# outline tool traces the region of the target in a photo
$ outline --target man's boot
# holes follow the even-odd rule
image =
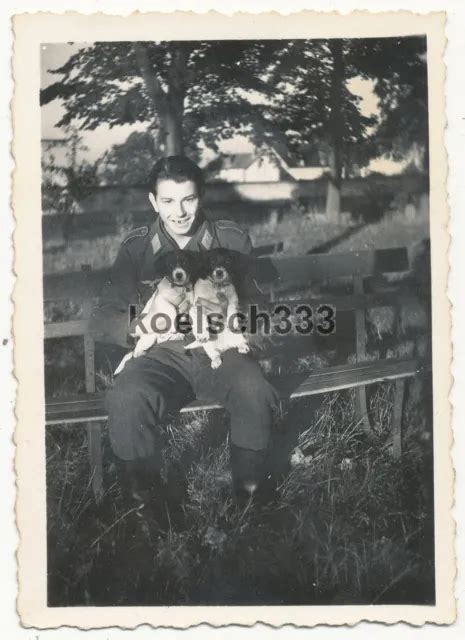
[[[182,486],[178,485],[172,487],[164,482],[153,458],[148,457],[130,461],[118,461],[117,466],[120,485],[127,509],[134,513],[146,538],[151,530],[168,529],[174,521],[177,525],[179,518],[177,517],[184,494]]]
[[[268,449],[252,450],[239,447],[231,443],[230,449],[231,461],[231,467],[234,492],[239,503],[244,503],[252,499],[265,502],[271,499],[273,494],[273,486],[271,476],[268,472]]]

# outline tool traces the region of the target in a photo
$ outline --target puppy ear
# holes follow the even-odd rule
[[[188,251],[182,251],[182,254],[186,256],[187,262],[187,267],[190,275],[193,281],[196,281],[200,277],[205,277],[206,273],[206,269],[208,265],[206,257],[208,255],[204,252],[187,250]]]
[[[181,252],[185,261],[186,266],[187,270],[193,281],[198,279],[200,271],[204,262],[204,256],[202,253],[189,250],[185,250]]]

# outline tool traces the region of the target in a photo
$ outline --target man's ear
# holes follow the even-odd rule
[[[158,208],[157,210],[156,200],[154,194],[151,192],[149,192],[148,197],[150,203],[156,214],[158,214]]]

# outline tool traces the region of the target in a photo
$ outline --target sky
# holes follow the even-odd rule
[[[83,144],[88,148],[82,152],[82,158],[90,162],[94,161],[113,145],[124,142],[132,131],[142,131],[147,127],[142,123],[111,127],[103,124],[93,131],[85,130],[81,131]],[[44,88],[58,79],[58,75],[49,72],[63,65],[72,55],[87,43],[54,43],[52,44],[43,44],[41,48],[41,87]],[[64,109],[59,100],[55,100],[42,107],[42,139],[60,139],[64,138],[64,132],[56,125],[64,113]],[[373,82],[358,78],[354,78],[348,82],[348,89],[363,98],[360,107],[363,115],[369,116],[377,113],[377,99],[373,91]],[[249,152],[253,150],[253,146],[244,136],[237,136],[220,144],[220,150],[224,153],[236,153]],[[374,159],[370,165],[370,169],[387,173],[397,173],[401,167],[398,162],[393,162],[382,159]],[[216,154],[207,152],[203,155],[205,163]]]
[[[144,130],[144,124],[118,126],[111,128],[107,125],[103,125],[92,131],[82,131],[83,144],[89,149],[82,154],[85,159],[91,162],[95,160],[114,144],[123,143],[130,133],[136,130]],[[58,44],[44,44],[41,48],[41,87],[44,88],[61,77],[48,71],[61,67],[68,59],[85,44],[72,44],[60,43]],[[64,138],[63,130],[56,126],[65,111],[59,100],[55,100],[42,107],[42,139]]]

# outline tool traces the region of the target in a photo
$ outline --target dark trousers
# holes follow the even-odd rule
[[[238,447],[254,450],[264,450],[269,442],[271,428],[278,402],[276,391],[264,377],[259,364],[251,357],[231,350],[222,354],[223,364],[217,369],[211,369],[209,358],[202,349],[185,350],[183,342],[166,342],[152,348],[142,357],[128,361],[124,369],[115,379],[114,386],[107,392],[106,405],[109,416],[109,435],[113,452],[118,458],[127,461],[150,456],[161,459],[161,441],[159,429],[160,422],[172,412],[176,412],[195,398],[202,401],[218,403],[229,412],[231,440]]]

